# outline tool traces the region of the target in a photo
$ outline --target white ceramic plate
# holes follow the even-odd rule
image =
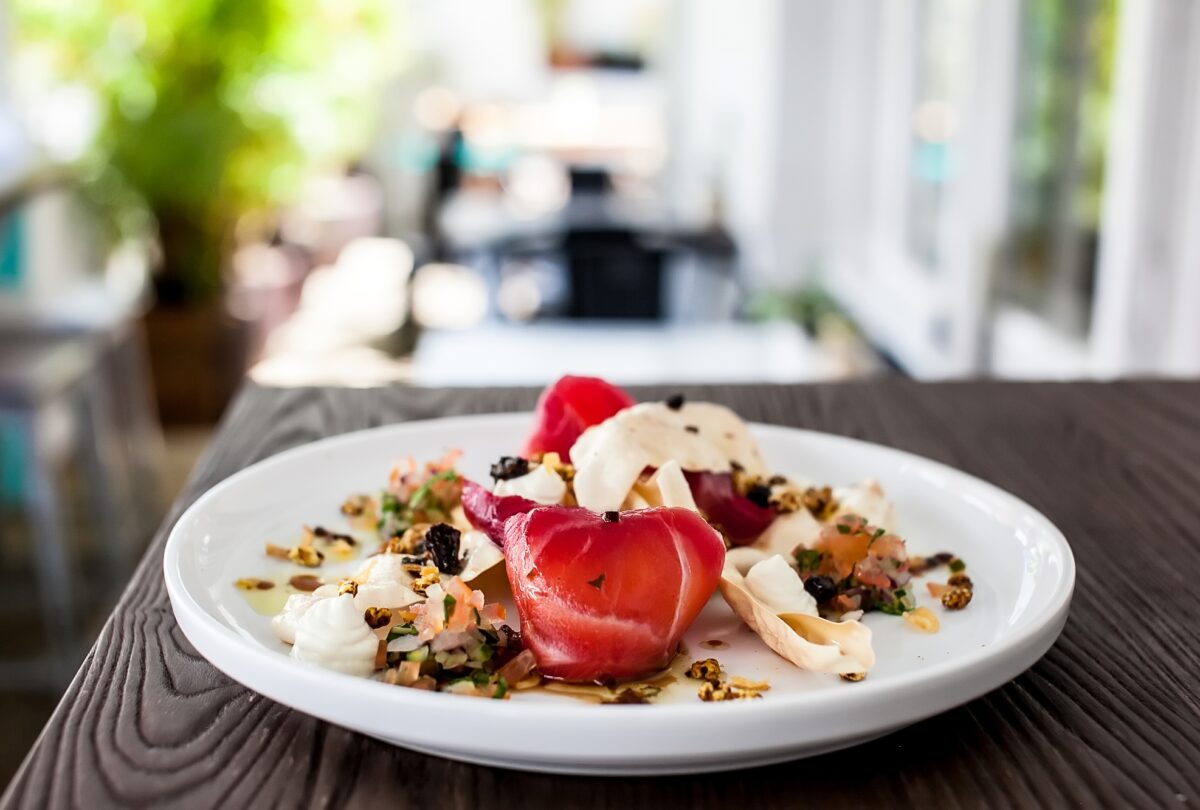
[[[295,543],[301,523],[344,526],[337,509],[347,494],[379,490],[392,464],[401,457],[434,458],[450,447],[465,451],[460,468],[468,477],[485,481],[489,463],[513,451],[531,423],[527,413],[407,423],[343,435],[284,452],[236,474],[209,491],[184,514],[169,536],[163,565],[174,613],[188,638],[216,667],[260,694],[319,718],[409,748],[458,760],[529,770],[591,774],[653,774],[716,771],[815,755],[871,739],[978,697],[1027,669],[1052,645],[1065,622],[1074,581],[1074,560],[1064,537],[1048,520],[1025,503],[991,485],[943,465],[886,447],[820,433],[762,425],[752,427],[773,469],[818,482],[847,483],[875,476],[896,503],[900,531],[915,554],[951,550],[967,561],[976,589],[968,609],[947,613],[919,587],[920,601],[940,615],[941,632],[921,635],[897,617],[872,613],[865,621],[873,629],[878,665],[864,682],[849,683],[832,676],[800,672],[766,648],[715,596],[684,638],[692,658],[716,655],[728,673],[771,682],[763,700],[707,704],[696,699],[693,681],[668,688],[665,701],[651,705],[594,705],[566,695],[536,692],[505,701],[423,692],[321,670],[293,661],[271,632],[268,618],[255,612],[232,583],[239,577],[282,575],[289,565],[265,558],[263,542]],[[699,644],[720,638],[730,645],[713,653]]]

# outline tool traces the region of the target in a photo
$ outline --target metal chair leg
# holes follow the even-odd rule
[[[23,433],[25,437],[25,498],[33,534],[32,542],[39,586],[39,595],[48,641],[53,677],[65,683],[74,669],[74,656],[80,647],[81,636],[74,610],[73,586],[60,511],[64,502],[40,446],[36,411],[27,411],[23,417]]]
[[[130,463],[135,501],[140,519],[136,531],[148,537],[157,528],[162,508],[161,474],[165,455],[164,439],[153,397],[146,358],[145,338],[138,324],[127,324],[117,336],[113,350],[114,379],[122,396],[118,404],[122,417],[123,446],[126,450]]]
[[[88,498],[101,540],[101,554],[112,582],[123,582],[132,571],[135,552],[133,546],[139,521],[135,519],[123,519],[117,493],[127,491],[130,497],[121,499],[121,503],[136,501],[138,484],[115,456],[122,438],[113,418],[109,392],[102,372],[103,364],[98,364],[81,383],[75,405],[80,432],[75,441],[83,460]]]

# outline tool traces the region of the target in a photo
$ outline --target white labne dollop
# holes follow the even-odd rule
[[[408,586],[412,579],[410,574],[404,569],[403,555],[392,553],[381,553],[368,560],[360,570],[355,574],[354,579],[360,583],[354,598],[356,608],[363,611],[371,607],[381,607],[392,608],[401,607],[421,601],[422,597]]]
[[[775,554],[753,565],[745,576],[745,585],[752,595],[777,614],[796,613],[818,616],[817,604],[813,596],[806,591],[800,577],[790,566],[782,555]]]
[[[363,613],[349,594],[336,597],[319,598],[306,610],[296,626],[292,656],[297,659],[327,669],[357,676],[369,676],[374,670],[379,640],[364,620]]]
[[[294,644],[296,629],[302,617],[320,597],[310,593],[297,593],[289,596],[280,613],[273,617],[271,622],[272,628],[280,640],[288,644]]]
[[[369,558],[349,579],[359,585],[353,601],[360,611],[373,607],[397,608],[418,602],[423,598],[409,587],[413,577],[404,569],[403,555],[385,552]],[[339,584],[335,582],[322,585],[312,592],[311,596],[320,599],[335,597],[339,595]]]
[[[543,505],[557,505],[563,503],[567,490],[566,484],[557,471],[542,463],[524,475],[510,479],[497,481],[493,493],[499,496],[519,496]]]
[[[682,470],[728,472],[735,461],[750,475],[766,475],[767,471],[759,448],[744,422],[730,409],[711,403],[686,403],[674,410],[662,402],[635,405],[586,430],[571,449],[570,458],[575,467],[574,490],[578,504],[594,511],[618,510],[646,467],[660,468],[668,461],[676,461]]]

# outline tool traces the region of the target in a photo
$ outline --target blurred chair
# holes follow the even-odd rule
[[[62,683],[74,668],[86,642],[76,594],[81,590],[79,579],[73,575],[70,550],[64,524],[68,500],[58,483],[66,465],[78,460],[88,497],[89,526],[95,526],[107,579],[122,583],[131,569],[135,548],[120,524],[120,504],[113,486],[118,463],[112,457],[118,424],[112,413],[112,399],[96,343],[85,337],[17,336],[7,333],[0,344],[0,417],[6,448],[0,458],[9,469],[0,470],[5,489],[1,496],[17,500],[27,516],[41,612],[48,641],[48,655],[38,662],[6,662],[0,669],[3,680]],[[54,428],[63,423],[68,428],[65,442]]]
[[[66,193],[56,186],[21,189],[7,200],[2,212],[18,222],[1,246],[13,270],[0,296],[0,501],[16,504],[28,520],[33,566],[48,641],[48,655],[40,661],[7,661],[0,665],[0,680],[41,688],[60,686],[77,665],[86,641],[82,596],[94,594],[103,600],[121,591],[139,552],[158,522],[162,503],[159,490],[163,441],[149,385],[144,341],[139,322],[146,298],[147,274],[144,256],[136,251],[117,251],[98,269],[81,221],[71,216]],[[59,482],[68,478],[79,481],[86,496],[86,530],[76,536],[65,529],[69,500]],[[95,556],[102,570],[85,577],[73,576],[72,539],[100,542]]]

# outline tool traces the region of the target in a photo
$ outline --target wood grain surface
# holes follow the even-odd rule
[[[536,775],[459,764],[395,748],[289,710],[238,686],[196,654],[174,622],[160,571],[164,535],[183,509],[210,486],[254,461],[323,436],[406,419],[528,408],[536,395],[529,390],[244,389],[51,721],[0,803],[5,808],[140,806],[209,807],[647,807],[782,808],[803,804],[830,807],[1196,806],[1200,801],[1200,602],[1200,383],[1044,384],[963,383],[931,385],[888,381],[828,386],[684,387],[690,397],[726,402],[749,419],[819,429],[885,443],[949,463],[1013,492],[1041,510],[1066,533],[1078,561],[1078,581],[1070,618],[1058,644],[1031,670],[981,699],[859,748],[793,763],[710,776],[598,779]],[[664,390],[641,390],[642,398],[663,396]]]

